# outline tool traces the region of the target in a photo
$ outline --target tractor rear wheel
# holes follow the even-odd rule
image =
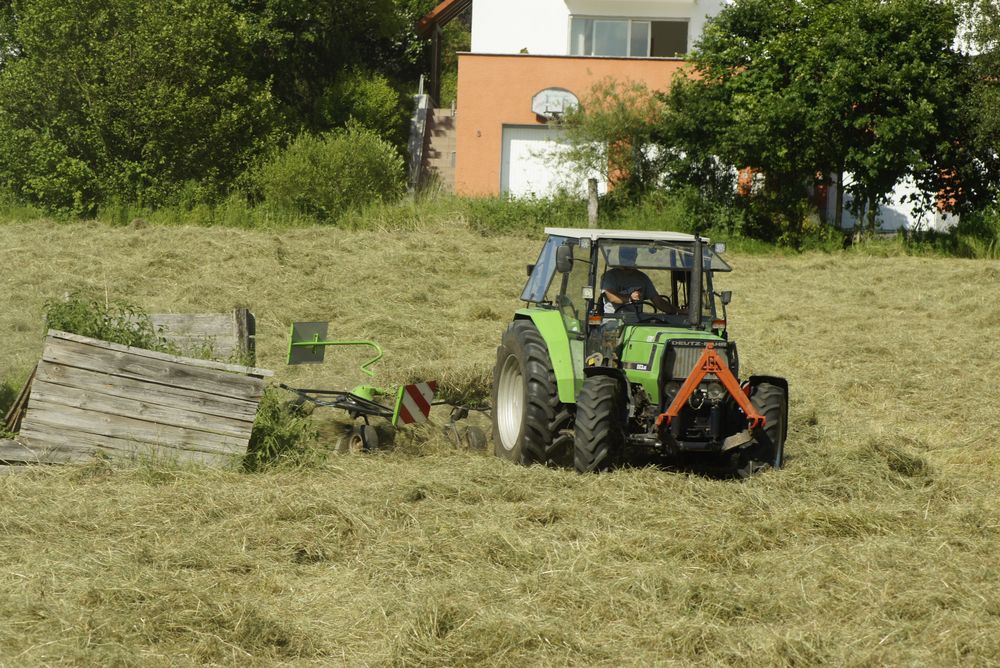
[[[574,464],[577,471],[583,473],[607,470],[620,463],[624,455],[625,433],[627,415],[619,381],[611,376],[593,376],[586,379],[577,403],[577,414],[575,423]]]
[[[784,446],[787,434],[787,392],[780,386],[766,382],[761,382],[754,389],[750,398],[755,409],[765,417],[765,427],[754,430],[753,436],[755,442],[744,451],[736,471],[738,477],[747,477],[758,471],[770,468],[780,469],[784,462]]]
[[[524,465],[554,463],[566,441],[559,432],[568,426],[573,416],[559,400],[555,377],[547,346],[533,323],[528,320],[516,320],[508,327],[498,348],[492,392],[493,406],[492,410],[494,450],[496,456]]]

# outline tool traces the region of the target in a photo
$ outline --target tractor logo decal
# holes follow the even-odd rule
[[[425,422],[428,418],[437,387],[437,382],[430,382],[407,385],[400,388],[396,406],[396,416],[393,421],[394,423],[411,424],[421,422]]]

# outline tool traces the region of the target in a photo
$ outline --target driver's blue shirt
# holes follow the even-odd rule
[[[650,299],[658,295],[655,286],[645,273],[637,269],[629,267],[614,267],[605,272],[601,282],[601,290],[613,293],[625,299],[628,304],[631,293],[638,290],[643,300]],[[605,299],[604,310],[606,314],[615,312],[616,305]]]

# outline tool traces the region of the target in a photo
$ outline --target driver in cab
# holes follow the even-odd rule
[[[601,282],[601,287],[605,299],[604,314],[614,314],[631,304],[641,311],[641,302],[649,302],[657,309],[667,314],[676,314],[677,310],[667,299],[660,295],[647,275],[635,267],[637,252],[635,247],[621,246],[618,251],[619,265],[606,271]]]

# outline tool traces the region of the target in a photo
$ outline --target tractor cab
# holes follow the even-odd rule
[[[713,273],[731,271],[731,267],[719,255],[725,248],[720,244],[712,246],[692,235],[670,232],[632,232],[628,231],[548,228],[549,236],[535,264],[529,266],[529,277],[521,297],[524,301],[542,308],[556,308],[562,313],[566,328],[589,339],[596,329],[605,329],[615,324],[663,326],[714,331],[725,337],[725,309],[730,293],[718,294],[714,291]],[[696,245],[700,247],[703,260],[699,290],[693,286]],[[700,306],[697,316],[691,311],[696,298]]]

